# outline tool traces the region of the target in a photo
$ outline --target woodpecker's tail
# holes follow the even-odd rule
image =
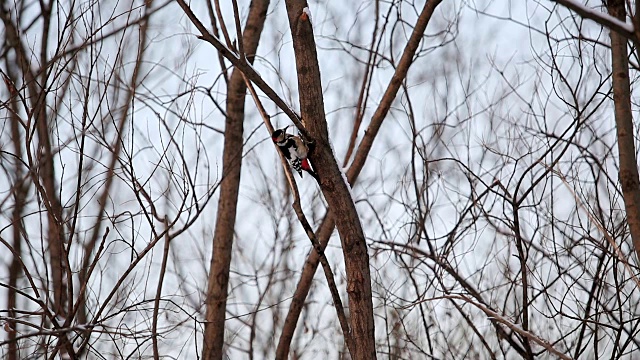
[[[308,173],[319,183],[320,183],[320,180],[317,174],[312,170],[307,170]]]

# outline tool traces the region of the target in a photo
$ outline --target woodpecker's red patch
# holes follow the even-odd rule
[[[306,158],[302,160],[301,165],[302,169],[306,171],[312,171],[311,167],[307,159]]]

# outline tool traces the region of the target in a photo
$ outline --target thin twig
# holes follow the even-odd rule
[[[231,48],[233,47],[227,28],[223,18],[219,2],[219,0],[215,0],[214,2],[215,4],[215,8],[218,19],[219,24],[225,40],[228,47]]]
[[[241,22],[239,16],[238,6],[236,0],[232,0],[233,9],[235,24],[238,49],[239,56],[241,61],[246,61],[246,55],[244,51],[243,37],[242,34]]]
[[[167,232],[164,233],[165,241],[164,245],[162,261],[156,292],[156,296],[154,302],[152,325],[152,343],[154,360],[159,360],[160,357],[159,352],[157,336],[157,329],[159,313],[159,307],[164,279],[166,270],[171,238]],[[169,229],[169,223],[167,217],[165,216],[164,223],[165,229]]]

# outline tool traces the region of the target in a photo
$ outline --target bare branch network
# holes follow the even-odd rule
[[[634,85],[639,79],[640,4],[632,1],[608,0],[474,1],[435,0],[326,2],[249,0],[6,1],[0,1],[0,357],[4,359],[467,359],[634,359],[640,350],[640,182]],[[277,145],[273,132],[286,127],[306,152]],[[297,175],[289,149],[314,172]]]

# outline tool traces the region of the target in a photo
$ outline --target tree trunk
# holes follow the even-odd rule
[[[212,256],[209,273],[206,300],[206,319],[203,350],[203,359],[222,359],[223,355],[227,292],[237,206],[243,147],[243,127],[246,87],[242,73],[238,69],[234,69],[227,87],[225,134],[223,157],[223,177],[220,189],[220,196],[214,233]],[[270,0],[254,0],[251,4],[247,22],[243,36],[244,49],[250,62],[253,61],[264,24]]]
[[[364,233],[346,179],[343,175],[333,154],[329,140],[324,110],[321,80],[311,20],[303,10],[308,7],[305,0],[287,0],[286,4],[293,40],[298,81],[301,115],[307,130],[315,142],[315,149],[309,156],[319,176],[321,190],[333,214],[341,240],[345,261],[351,330],[354,348],[351,355],[353,359],[376,359],[374,324],[369,259]]]
[[[372,118],[371,122],[357,151],[353,161],[346,174],[349,183],[353,186],[364,165],[375,138],[392,104],[403,81],[406,77],[427,26],[434,12],[442,0],[432,0],[425,3],[418,20],[404,50],[395,72]],[[319,256],[315,251],[311,251],[304,266],[289,308],[278,344],[276,355],[276,359],[286,359],[299,317],[319,263]],[[326,247],[335,225],[331,209],[330,208],[316,233],[322,248]]]
[[[613,95],[618,143],[619,161],[619,179],[622,189],[628,223],[634,248],[638,259],[640,262],[640,183],[635,150],[633,121],[630,98],[630,91],[629,68],[627,46],[627,38],[615,31],[610,31],[611,42]],[[608,13],[624,22],[626,18],[625,2],[621,0],[608,0],[607,5]]]

